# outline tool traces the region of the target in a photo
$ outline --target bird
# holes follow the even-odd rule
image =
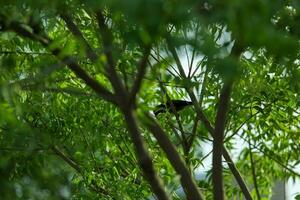
[[[158,114],[167,112],[174,113],[172,107],[172,103],[176,111],[177,112],[185,108],[185,107],[194,104],[190,101],[180,100],[171,100],[159,105],[155,107],[154,111],[154,115],[157,116]]]

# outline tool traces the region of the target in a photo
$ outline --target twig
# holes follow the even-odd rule
[[[45,56],[53,55],[51,53],[47,52],[33,52],[21,51],[15,50],[17,51],[0,51],[0,54],[17,54],[32,55],[47,55]]]
[[[40,148],[32,148],[34,149],[28,148],[24,148],[8,147],[0,147],[0,151],[30,151],[28,152],[35,151],[40,151],[47,150],[47,149],[39,147]]]
[[[205,60],[207,58],[204,57],[200,60],[202,61],[198,61],[200,62],[196,65],[196,67],[194,71],[190,77],[194,77],[198,70],[201,66]]]
[[[135,99],[137,94],[140,89],[142,82],[143,79],[146,73],[146,70],[148,57],[150,53],[150,46],[148,47],[146,47],[144,54],[143,52],[143,57],[141,59],[139,63],[139,66],[135,81],[132,88],[129,99],[130,98],[129,102],[132,103]]]
[[[51,93],[63,93],[76,96],[81,96],[97,98],[99,97],[95,94],[88,93],[80,91],[80,90],[65,88],[53,88],[39,87],[35,89]],[[31,91],[36,88],[32,88],[27,86],[26,87],[22,87],[21,86],[22,90],[27,90]]]
[[[256,195],[258,199],[259,200],[261,199],[259,191],[257,182],[257,178],[256,174],[254,161],[252,153],[252,149],[250,140],[250,138],[248,142],[249,146],[249,151],[251,166],[252,175],[254,186],[256,193]]]
[[[79,126],[80,132],[80,133],[86,144],[87,148],[87,149],[89,152],[93,160],[95,168],[97,168],[98,171],[100,171],[98,166],[97,165],[96,156],[95,156],[93,147],[91,146],[87,138],[86,137],[87,131],[85,134],[85,131],[80,127]]]
[[[260,113],[259,111],[251,115],[250,116],[250,117],[245,120],[245,121],[241,123],[239,127],[229,136],[225,139],[224,143],[225,143],[227,142],[237,134],[238,134],[239,130],[251,119],[259,113]]]
[[[257,150],[262,153],[262,154],[275,162],[283,168],[288,171],[294,175],[298,177],[300,177],[300,174],[297,172],[293,170],[288,166],[287,166],[274,157],[264,150],[263,150],[256,146],[252,144],[251,143],[252,148],[253,150],[253,148]],[[248,141],[245,138],[238,134],[240,138],[244,140],[246,142]],[[268,151],[270,150],[268,149],[267,149]]]
[[[237,134],[238,134],[239,130],[251,119],[257,115],[257,114],[262,113],[262,111],[258,111],[255,113],[250,115],[250,117],[245,120],[245,121],[241,123],[239,127],[229,136],[226,138],[224,143],[228,142],[229,140]],[[277,100],[275,100],[271,102],[263,109],[266,109],[267,107],[271,107]]]
[[[51,146],[50,148],[54,153],[68,164],[73,168],[85,179],[85,177],[83,171],[79,165],[75,161],[70,158],[56,146]],[[109,195],[108,191],[103,188],[99,186],[98,185],[95,181],[96,180],[92,180],[91,185],[88,186],[90,187],[97,192],[101,193],[102,195],[109,196]]]
[[[198,103],[201,108],[202,106],[202,104],[204,97],[206,89],[206,87],[207,79],[209,70],[207,67],[204,74],[203,82],[202,83],[200,97]],[[199,120],[198,116],[196,116],[192,133],[192,135],[189,141],[189,149],[190,149],[195,139],[197,132],[197,128],[198,120]]]
[[[66,155],[64,154],[66,153],[64,153],[57,148],[59,147],[53,146],[52,145],[51,149],[53,152],[61,158],[73,168],[79,173],[82,173],[82,170],[80,166],[74,161]]]
[[[194,123],[191,136],[189,140],[188,141],[187,148],[189,153],[190,151],[190,150],[195,139],[197,134],[197,130],[199,118],[196,116],[194,120]]]
[[[189,71],[188,76],[190,79],[192,70],[194,60],[195,54],[196,49],[194,48],[193,48],[191,61],[189,67]],[[195,32],[196,30],[195,35],[195,40],[194,40],[196,44],[197,40],[199,25],[199,24],[198,22]]]
[[[160,62],[160,60],[153,55],[151,53],[150,55],[156,62]],[[167,68],[167,70],[166,68],[167,72],[169,72],[172,76],[176,77],[176,75],[171,71]],[[180,75],[178,73],[170,63],[169,65],[175,72],[179,77]],[[163,58],[160,56],[164,61],[166,59],[164,58]]]
[[[176,110],[174,105],[166,89],[162,83],[160,77],[157,78],[160,87],[167,99],[167,102],[170,102],[171,110],[174,113],[176,121],[179,127],[179,129],[181,133],[181,140],[184,153],[185,161],[187,161],[188,153],[188,141],[186,137],[185,136],[185,132],[184,130],[178,114],[177,110]],[[176,135],[178,135],[177,133]]]
[[[162,81],[160,76],[159,76],[155,79],[158,81],[159,85],[159,86],[161,89],[162,95],[168,96],[166,97],[169,99],[168,93],[166,88],[164,87],[165,85]],[[177,138],[180,142],[181,143],[182,143],[182,139],[178,133],[174,124],[169,120],[172,120],[168,117],[167,119],[170,123],[172,130]],[[148,62],[151,67],[152,69],[153,67],[149,61]],[[177,113],[176,109],[175,112]],[[175,111],[173,110],[172,110],[173,112]],[[174,106],[173,103],[172,105]],[[162,99],[163,101],[163,98]],[[177,121],[177,118],[176,119]]]

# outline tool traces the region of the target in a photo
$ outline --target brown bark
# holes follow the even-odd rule
[[[137,125],[137,121],[132,110],[125,110],[123,111],[127,126],[133,142],[136,149],[137,159],[138,157],[138,162],[147,180],[151,186],[153,191],[159,199],[164,200],[168,200],[169,198],[167,194],[164,190],[164,188],[156,174],[155,170],[154,169],[152,160],[145,146],[139,130]]]
[[[221,91],[220,99],[215,122],[215,131],[213,139],[213,173],[212,177],[213,183],[214,199],[217,200],[221,200],[225,199],[225,197],[223,187],[222,163],[223,145],[224,132],[225,128],[227,112],[228,109],[230,96],[231,88],[232,83],[225,83]]]
[[[130,133],[135,147],[141,169],[142,169],[153,191],[156,195],[158,199],[163,200],[169,200],[168,196],[160,182],[160,179],[156,175],[150,155],[145,147],[139,131],[137,127],[137,122],[132,111],[132,107],[128,107],[128,101],[126,92],[115,70],[111,52],[107,50],[106,46],[106,51],[109,65],[107,69],[110,80],[114,88],[117,93],[115,95],[106,89],[99,83],[94,79],[89,76],[86,71],[81,68],[76,62],[76,59],[69,56],[61,57],[61,61],[65,64],[80,78],[98,94],[104,99],[108,101],[112,102],[117,105],[122,109]],[[24,28],[20,23],[16,22],[12,22],[8,27],[9,30],[12,30],[24,37],[26,37],[39,42],[47,48],[51,45],[51,41],[49,38],[40,36],[33,33]],[[59,48],[56,48],[51,51],[54,56],[58,56],[61,51]],[[107,45],[107,40],[103,42]],[[129,108],[129,110],[123,109],[121,108]]]
[[[181,183],[183,187],[186,192],[187,199],[200,200],[204,199],[196,184],[193,180],[185,163],[180,156],[175,147],[162,129],[153,118],[148,115],[147,117],[147,121],[144,122],[144,124],[152,133],[157,140],[160,146],[166,154],[167,157],[170,162],[174,168],[175,170],[180,176]]]
[[[252,198],[248,188],[245,182],[234,163],[231,158],[225,146],[223,145],[222,144],[223,150],[223,156],[227,163],[231,171],[239,185],[244,195],[247,200],[252,200]],[[215,133],[214,127],[211,124],[207,117],[206,117],[198,103],[197,99],[194,93],[191,89],[191,88],[185,86],[185,88],[195,108],[195,110],[199,119],[204,125],[208,131],[213,137]],[[167,36],[167,42],[168,48],[174,58],[178,68],[181,76],[185,79],[187,78],[184,71],[178,56],[175,48],[172,43],[170,36]],[[239,52],[239,48],[233,48],[235,55]]]

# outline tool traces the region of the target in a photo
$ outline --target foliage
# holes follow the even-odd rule
[[[151,156],[155,171],[163,183],[162,188],[174,199],[190,198],[175,163],[162,146],[158,134],[159,127],[154,127],[155,121],[172,143],[186,165],[194,181],[206,199],[212,199],[215,194],[213,188],[215,171],[205,164],[211,152],[207,154],[202,144],[212,145],[213,138],[203,119],[199,119],[199,109],[215,128],[218,116],[224,115],[224,145],[230,150],[240,149],[236,164],[254,199],[269,199],[275,180],[298,179],[300,175],[294,169],[299,166],[300,110],[299,25],[300,8],[298,1],[262,1],[256,0],[234,1],[162,1],[158,0],[66,1],[26,1],[1,2],[0,21],[0,176],[0,198],[8,199],[160,199],[147,175],[147,166],[143,165],[143,152],[139,151],[132,124],[136,123],[145,149]],[[147,113],[154,110],[156,105],[166,102],[170,99],[181,99],[190,100],[198,106],[190,106],[179,112],[160,114],[155,120]],[[230,168],[224,163],[223,170],[225,196],[230,200],[246,194],[235,181]],[[233,82],[228,112],[221,113],[223,85]],[[73,63],[76,63],[108,92],[102,93],[89,82]],[[205,178],[199,178],[201,167],[206,171]],[[124,87],[125,94],[121,93],[120,85]],[[133,92],[133,103],[128,102]],[[101,26],[101,15],[105,21]],[[116,69],[116,80],[112,69]],[[191,93],[196,94],[196,99],[192,98]]]

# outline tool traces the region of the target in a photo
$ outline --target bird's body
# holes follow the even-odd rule
[[[154,113],[156,117],[159,113],[163,113],[168,112],[173,113],[172,104],[174,107],[174,108],[176,111],[177,112],[181,110],[187,106],[192,105],[192,102],[183,100],[172,100],[165,103],[166,104],[161,104],[155,107]]]

